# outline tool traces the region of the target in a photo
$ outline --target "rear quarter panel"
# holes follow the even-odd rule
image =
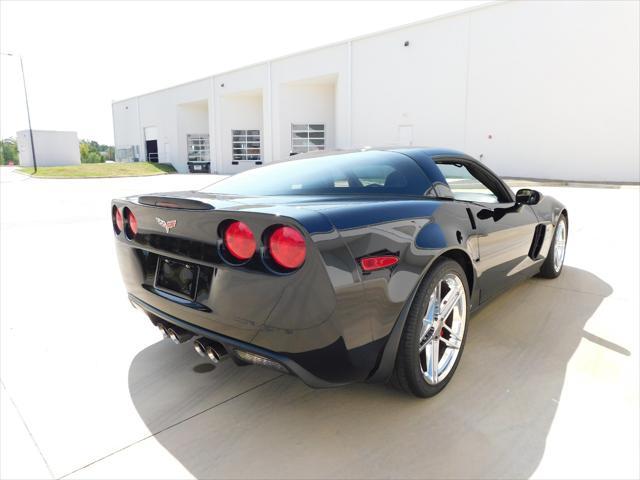
[[[448,251],[461,250],[471,260],[477,253],[477,238],[471,227],[466,210],[455,202],[422,199],[388,202],[384,204],[376,203],[365,206],[347,206],[323,212],[336,227],[353,260],[353,277],[359,281],[361,292],[360,298],[353,296],[352,301],[336,314],[342,315],[346,333],[355,320],[361,326],[369,324],[369,341],[375,341],[387,337],[396,323],[404,306],[412,300],[415,291],[434,260]],[[369,273],[362,273],[356,259],[378,253],[392,253],[399,256],[400,262],[391,269],[385,269]],[[342,273],[337,272],[331,278],[337,284]]]

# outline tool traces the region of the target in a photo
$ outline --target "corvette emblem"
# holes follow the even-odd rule
[[[156,220],[158,224],[166,230],[166,233],[169,233],[170,229],[174,228],[176,226],[177,222],[175,219],[173,220],[166,221],[156,216]]]

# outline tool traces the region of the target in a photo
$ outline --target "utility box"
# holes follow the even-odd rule
[[[33,139],[35,150],[36,162],[39,167],[73,165],[77,165],[81,164],[80,155],[79,143],[77,132],[63,131],[33,130]],[[29,130],[17,131],[17,145],[18,147],[20,166],[33,166],[33,160],[31,144],[31,138]]]

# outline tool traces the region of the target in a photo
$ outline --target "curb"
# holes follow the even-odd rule
[[[640,183],[636,182],[623,182],[605,181],[601,182],[595,181],[567,180],[545,179],[521,177],[501,177],[506,182],[516,183],[539,184],[542,186],[555,186],[583,188],[618,188],[632,186],[640,186]]]
[[[78,177],[52,176],[40,177],[30,174],[16,170],[15,174],[17,173],[26,177],[38,180],[58,179],[71,180],[87,180],[94,179],[117,178],[126,178],[147,177],[151,177],[165,175],[182,175],[177,172],[165,172],[153,174],[137,175],[115,176],[100,176]]]

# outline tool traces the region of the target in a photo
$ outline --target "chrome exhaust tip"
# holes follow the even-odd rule
[[[180,344],[184,343],[190,339],[195,335],[188,331],[176,326],[170,326],[166,328],[166,333],[173,343]]]
[[[208,346],[205,351],[207,357],[212,363],[217,364],[219,363],[222,358],[222,355],[212,346]]]
[[[176,344],[180,344],[181,343],[177,333],[176,333],[174,329],[170,328],[167,329],[167,334],[169,338],[172,342]]]
[[[158,319],[152,319],[153,324],[161,333],[165,338],[169,338],[173,343],[178,344],[184,343],[192,338],[194,334],[178,326],[167,323]]]
[[[214,364],[217,364],[226,358],[227,358],[227,351],[222,345],[217,342],[207,339],[201,337],[194,341],[194,349],[201,357],[206,358]]]
[[[202,357],[207,357],[206,352],[206,346],[203,344],[202,339],[198,339],[194,341],[194,348],[197,354]]]

